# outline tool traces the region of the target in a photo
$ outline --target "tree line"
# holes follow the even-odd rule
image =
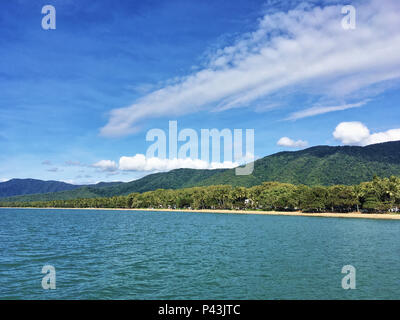
[[[256,210],[273,211],[333,212],[353,212],[357,211],[369,213],[399,212],[400,204],[400,177],[393,176],[389,178],[374,177],[371,181],[352,186],[339,185],[331,186],[317,186],[313,187],[275,182],[265,182],[261,185],[248,188],[242,187],[233,187],[229,185],[220,185],[179,189],[175,190],[169,189],[162,189],[141,193],[134,193],[124,196],[117,196],[105,198],[96,198],[27,202],[0,202],[0,207],[77,208],[113,208],[188,209],[198,210],[203,209]]]

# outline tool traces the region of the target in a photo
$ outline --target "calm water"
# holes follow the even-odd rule
[[[250,299],[400,299],[400,221],[243,215],[109,211],[0,209],[0,299]],[[343,290],[341,286],[342,266],[351,264],[356,268],[356,290]],[[49,264],[56,268],[56,290],[42,290],[42,267]]]

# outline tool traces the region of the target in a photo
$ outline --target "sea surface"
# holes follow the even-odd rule
[[[86,210],[0,209],[0,299],[400,299],[400,221],[357,219],[195,213]],[[42,289],[42,268],[47,265],[54,266],[56,274],[56,290],[46,290]],[[356,271],[355,281],[356,289],[343,290],[342,284],[344,265],[352,265]]]

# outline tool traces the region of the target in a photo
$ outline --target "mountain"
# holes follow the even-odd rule
[[[201,184],[203,180],[208,178],[214,175],[225,171],[224,169],[210,170],[178,169],[169,172],[157,173],[148,175],[140,179],[126,183],[121,183],[111,186],[83,186],[74,190],[51,193],[43,194],[24,195],[20,196],[5,198],[1,199],[1,201],[39,201],[62,200],[67,200],[81,198],[110,197],[116,195],[126,195],[135,192],[144,192],[159,189],[176,189],[195,186]]]
[[[313,186],[318,185],[330,185],[339,184],[350,185],[371,180],[373,176],[388,177],[392,175],[400,176],[400,141],[395,141],[362,147],[354,146],[318,146],[298,151],[276,153],[255,161],[253,174],[246,176],[236,176],[234,169],[205,170],[185,169],[179,169],[164,173],[152,174],[131,182],[105,187],[87,186],[69,191],[65,191],[47,194],[15,197],[6,200],[21,201],[67,199],[81,198],[108,197],[116,195],[125,195],[135,192],[142,192],[159,189],[175,189],[196,186],[202,186],[224,184],[249,187],[260,184],[265,181],[276,181]]]
[[[82,187],[82,185],[75,185],[57,181],[45,181],[34,179],[13,179],[8,181],[0,183],[0,198],[16,196],[22,195],[41,194],[54,193],[62,191],[71,191]],[[100,187],[104,187],[114,185],[119,183],[103,183],[103,182],[93,186]]]
[[[260,159],[255,162],[253,174],[249,176],[235,177],[234,170],[228,170],[203,181],[204,185],[221,184],[231,181],[233,185],[251,186],[259,184],[265,181],[274,181],[285,182],[295,184],[303,184],[311,186],[320,185],[328,186],[337,184],[352,185],[371,180],[375,174],[382,177],[388,177],[392,175],[400,175],[400,141],[370,145],[365,147],[351,146],[340,146],[336,147],[326,146],[318,146],[294,152],[282,152]]]
[[[44,181],[33,179],[13,179],[8,181],[0,183],[0,198],[4,197],[8,197],[18,195],[34,194],[55,192],[62,191],[71,190],[81,187],[79,186],[70,184],[62,182],[54,181]]]

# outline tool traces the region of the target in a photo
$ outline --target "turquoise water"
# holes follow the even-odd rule
[[[400,299],[400,221],[388,221],[378,220],[247,215],[192,213],[60,210],[0,209],[0,299],[286,299]],[[356,290],[342,290],[341,281],[344,276],[341,272],[343,265],[353,265],[356,269]],[[41,285],[43,275],[41,271],[44,265],[53,265],[56,270],[56,290],[44,290]]]

